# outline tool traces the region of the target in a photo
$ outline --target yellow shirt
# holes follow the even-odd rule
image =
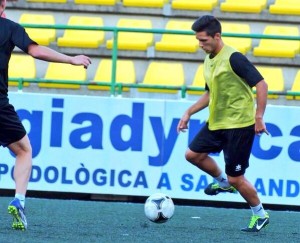
[[[251,87],[232,70],[229,59],[232,53],[237,52],[234,48],[224,45],[221,51],[212,59],[207,55],[204,62],[204,77],[209,89],[210,98],[209,105],[209,116],[208,121],[210,130],[214,130],[246,127],[255,123],[255,108],[254,98]]]

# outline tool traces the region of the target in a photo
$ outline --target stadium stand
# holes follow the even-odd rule
[[[149,65],[146,71],[146,73],[144,77],[143,84],[148,85],[155,85],[176,86],[181,86],[185,84],[185,81],[183,65],[181,63],[167,62],[162,62],[154,61],[149,64]],[[143,88],[138,88],[138,91],[143,92],[154,92],[171,93],[175,93],[179,92],[177,90],[165,89]]]
[[[291,89],[287,91],[297,92],[300,92],[300,70],[299,70],[296,75]],[[294,99],[296,100],[300,100],[300,96],[291,95],[287,95],[286,98],[286,99],[290,100]]]
[[[285,84],[282,68],[278,67],[267,67],[257,66],[257,68],[261,73],[268,85],[268,90],[271,91],[283,92],[284,90],[284,82]],[[272,94],[271,94],[267,96],[270,99],[276,99],[280,96]]]
[[[127,7],[140,7],[157,8],[161,8],[163,7],[165,3],[169,2],[169,0],[123,0],[123,5]]]
[[[118,0],[74,0],[75,5],[76,4],[80,4],[95,5],[114,5],[118,2],[120,1]]]
[[[198,49],[198,42],[193,35],[171,34],[163,34],[161,40],[155,43],[155,49],[158,51],[165,51],[184,52],[196,52]],[[190,31],[192,23],[194,22],[190,21],[182,21],[170,20],[167,24],[165,29],[170,30],[188,30]]]
[[[9,65],[10,66],[8,75],[9,79],[30,78],[36,78],[36,67],[34,58],[28,55],[21,54],[17,54],[13,53],[11,57]],[[18,86],[18,82],[16,81],[9,81],[9,86]],[[29,82],[24,82],[24,84],[22,84],[26,87],[29,86]]]
[[[136,76],[134,62],[131,60],[118,60],[116,64],[117,68],[116,71],[116,83],[128,84],[132,84],[136,83]],[[112,60],[108,59],[102,59],[99,64],[97,69],[95,75],[93,82],[111,82],[112,72]],[[111,86],[89,85],[88,84],[88,89],[95,90],[109,90]],[[122,91],[129,91],[129,87],[124,87],[123,86]]]
[[[86,81],[86,69],[80,66],[74,66],[69,64],[55,63],[49,63],[46,73],[44,78],[47,80],[51,80],[76,81]],[[79,84],[74,84],[54,83],[44,82],[40,82],[39,81],[38,86],[42,88],[47,88],[68,89],[77,89],[81,88]]]
[[[242,53],[245,54],[252,49],[252,42],[251,38],[241,38],[227,37],[223,37],[223,39],[224,43],[231,46],[235,48]],[[249,24],[231,23],[226,22],[222,23],[222,29],[223,33],[229,33],[246,34],[250,34],[250,26]]]
[[[25,0],[28,2],[35,2],[50,3],[67,3],[68,0]]]
[[[200,64],[197,70],[192,83],[189,87],[204,88],[205,88],[205,80],[203,74],[203,64]],[[190,95],[199,95],[203,94],[203,91],[188,90],[187,93]]]
[[[218,0],[173,0],[171,4],[171,6],[173,9],[190,10],[196,10],[207,11],[211,11],[217,6],[218,2]]]
[[[93,48],[97,48],[102,44],[104,43],[105,35],[104,31],[92,30],[80,30],[66,29],[63,36],[57,39],[57,44],[58,46],[67,47],[72,47]],[[103,26],[103,19],[100,17],[75,16],[74,16],[69,17],[68,25],[71,26],[92,26],[99,27]]]
[[[147,33],[127,32],[119,32],[118,39],[118,49],[125,50],[135,50],[146,51],[149,46],[153,45],[154,39],[154,37],[153,33]],[[126,28],[137,28],[150,29],[152,28],[152,24],[151,20],[145,19],[130,19],[120,18],[117,24],[117,27]],[[108,49],[112,49],[113,45],[113,39],[111,39],[107,41],[106,46]]]
[[[298,0],[275,0],[275,3],[270,5],[269,10],[270,13],[273,14],[293,15],[300,15],[300,1]]]
[[[286,40],[266,39],[262,39],[257,47],[254,48],[253,51],[254,56],[278,57],[294,58],[299,52],[300,48],[300,41],[298,40]],[[266,35],[297,36],[299,36],[299,31],[298,27],[294,26],[274,25],[267,25],[263,33]]]
[[[54,29],[44,29],[30,28],[26,28],[26,30],[29,36],[33,39],[39,44],[48,46],[50,43],[56,40],[56,30]],[[54,25],[55,23],[55,19],[53,15],[51,14],[39,14],[23,13],[20,18],[19,21],[20,24],[43,24]]]
[[[295,36],[299,35],[300,16],[293,12],[279,13],[271,13],[272,6],[283,2],[278,0],[258,0],[250,1],[238,0],[239,4],[235,4],[238,8],[245,3],[250,12],[236,11],[226,11],[221,8],[234,1],[228,0],[221,0],[210,10],[178,9],[171,6],[181,0],[163,1],[162,7],[125,6],[124,1],[113,1],[106,5],[101,1],[85,1],[81,3],[69,0],[65,3],[59,3],[54,0],[35,0],[25,1],[16,1],[8,2],[7,15],[17,23],[22,13],[39,14],[43,11],[43,15],[54,15],[56,24],[67,24],[70,17],[74,15],[89,17],[102,17],[104,26],[118,26],[119,19],[138,19],[137,23],[132,23],[123,27],[135,27],[145,29],[146,25],[137,25],[142,20],[151,21],[151,28],[160,29],[167,29],[167,22],[172,21],[192,22],[202,14],[213,14],[223,22],[223,33],[239,33],[264,34],[267,26],[283,25],[286,29],[295,28],[292,32],[281,33],[280,35]],[[119,43],[117,55],[119,60],[123,59],[133,61],[136,74],[136,84],[143,83],[149,62],[156,62],[174,63],[174,59],[184,65],[184,84],[188,87],[203,87],[195,82],[196,74],[204,59],[205,53],[198,49],[198,42],[195,52],[161,51],[156,48],[157,44],[163,40],[163,34],[149,33],[150,41],[141,48],[130,47],[132,40],[139,39],[146,33],[139,33],[119,32],[118,39]],[[246,38],[228,37],[223,36],[225,43],[233,46],[243,53],[257,66],[270,67],[281,67],[284,78],[284,91],[291,91],[300,61],[298,40],[283,40],[261,39],[255,36],[250,41]],[[97,48],[83,47],[63,47],[58,44],[59,38],[63,37],[66,31],[57,29],[57,40],[49,41],[52,47],[71,55],[82,53],[90,56],[94,59],[93,64],[97,64],[104,59],[110,59],[112,54],[111,49],[113,43],[111,39],[113,32],[105,32],[106,42]],[[143,97],[179,97],[174,95],[168,96],[159,92],[137,92],[133,88],[124,95]],[[288,100],[282,95],[277,98],[270,97],[271,104],[295,104],[296,99]],[[97,65],[92,65],[87,71],[89,80],[94,80],[96,73]],[[46,65],[35,62],[44,68],[37,68],[37,78],[45,78]],[[258,54],[263,42],[272,55]],[[130,41],[126,41],[123,48],[121,44],[123,36],[130,36]],[[291,4],[290,0],[283,1],[296,9],[298,1]],[[105,93],[96,91],[84,91],[90,94],[101,95]],[[253,11],[251,5],[258,6],[258,11]],[[248,24],[250,28],[244,26],[239,30],[238,25]],[[196,99],[197,95],[189,95],[188,99]],[[169,74],[162,69],[161,77]],[[212,1],[193,1],[198,4]],[[69,88],[60,92],[72,93]],[[73,92],[83,92],[82,88]],[[227,28],[227,24],[235,25]],[[271,35],[278,35],[274,31]],[[30,85],[29,90],[35,86]],[[44,89],[38,91],[48,92]],[[179,30],[185,30],[181,26]],[[185,0],[186,6],[189,1]],[[39,29],[39,34],[43,30]],[[16,54],[20,51],[16,49]],[[292,48],[290,50],[284,48]]]
[[[254,13],[261,13],[267,6],[267,0],[250,0],[252,1],[246,0],[225,0],[225,2],[221,3],[220,7],[221,11],[234,12]]]

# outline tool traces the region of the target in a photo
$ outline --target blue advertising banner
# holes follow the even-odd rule
[[[187,162],[184,155],[190,141],[205,122],[208,114],[206,109],[194,115],[190,121],[189,128],[186,133],[177,134],[176,129],[177,124],[183,113],[193,102],[185,100],[169,100],[97,97],[96,96],[39,94],[33,93],[17,93],[11,92],[9,96],[11,102],[15,107],[29,135],[33,149],[33,167],[28,190],[48,191],[147,196],[158,191],[166,193],[174,198],[241,202],[245,202],[239,194],[228,194],[211,197],[204,194],[204,188],[213,181],[211,177]],[[265,121],[270,135],[256,136],[250,160],[250,166],[246,173],[247,177],[255,186],[263,203],[294,205],[300,205],[300,108],[296,107],[276,106],[268,106],[265,115]],[[12,174],[14,163],[14,157],[7,149],[1,148],[0,167],[0,178],[1,188],[14,189]],[[223,154],[211,155],[224,169]]]

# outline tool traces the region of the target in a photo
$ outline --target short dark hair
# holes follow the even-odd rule
[[[200,32],[204,31],[207,32],[207,35],[214,37],[216,33],[222,33],[222,30],[221,25],[218,19],[213,16],[209,15],[205,15],[200,17],[193,23],[192,28],[192,30],[196,32]]]

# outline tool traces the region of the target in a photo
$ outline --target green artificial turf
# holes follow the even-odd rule
[[[237,242],[258,243],[262,242],[299,243],[300,239],[299,225],[300,221],[300,213],[289,211],[268,211],[270,215],[270,225],[258,233],[244,233],[240,231],[241,227],[247,226],[251,215],[250,209],[233,209],[175,205],[175,214],[168,222],[161,224],[152,223],[144,215],[143,204],[139,203],[65,200],[26,198],[26,212],[28,223],[27,231],[16,231],[11,228],[11,218],[7,211],[7,206],[11,199],[7,197],[0,197],[0,217],[1,221],[0,232],[0,243],[15,243],[26,242],[30,243],[61,242],[87,243],[92,242],[131,242],[143,243],[148,242],[211,242],[216,243]]]

